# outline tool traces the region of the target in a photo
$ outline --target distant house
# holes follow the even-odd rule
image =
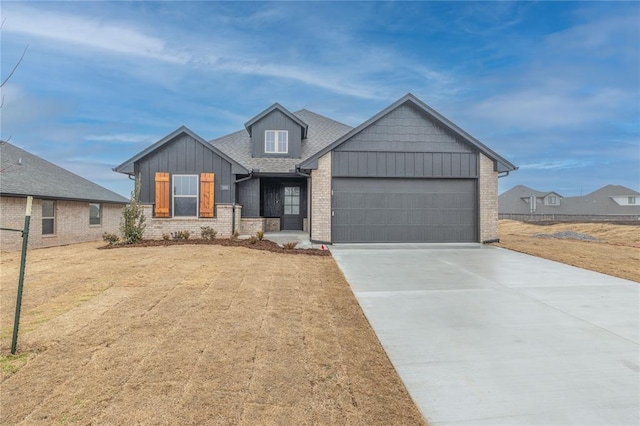
[[[407,94],[355,128],[307,110],[292,112],[276,103],[249,119],[242,130],[208,141],[183,126],[118,166],[113,170],[141,178],[140,200],[149,219],[145,238],[160,238],[163,233],[185,230],[198,234],[202,226],[214,227],[220,236],[228,236],[236,230],[242,234],[253,234],[257,231],[299,230],[308,232],[312,241],[330,243],[373,242],[481,242],[497,238],[497,180],[499,175],[515,170],[515,166],[411,94]]]
[[[4,228],[23,229],[26,197],[30,195],[34,197],[29,236],[29,248],[37,248],[97,240],[101,240],[103,232],[118,233],[122,208],[129,201],[121,196],[5,141],[0,141],[0,226]],[[18,232],[0,231],[0,249],[5,250],[14,250],[21,248],[22,240]]]
[[[499,217],[505,219],[532,220],[640,220],[640,192],[618,185],[608,185],[583,196],[564,197],[556,192],[541,192],[519,184],[499,196]]]

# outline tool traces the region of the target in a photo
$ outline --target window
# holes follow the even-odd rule
[[[197,216],[198,198],[198,175],[173,175],[173,216],[184,216],[195,217]]]
[[[628,197],[628,204],[636,204],[636,198],[635,196],[632,196]]]
[[[558,201],[557,196],[548,196],[548,204],[551,205],[557,205],[558,203]]]
[[[90,203],[89,206],[89,224],[92,225],[100,225],[101,223],[101,205],[98,203]]]
[[[53,235],[55,232],[55,200],[42,200],[42,235]]]
[[[284,187],[284,214],[289,215],[296,215],[300,214],[300,187]]]
[[[275,153],[284,154],[288,153],[288,131],[274,130],[265,130],[265,153]]]

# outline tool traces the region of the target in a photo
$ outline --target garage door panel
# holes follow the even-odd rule
[[[395,179],[373,178],[333,178],[333,242],[472,242],[477,240],[476,182],[472,179]]]

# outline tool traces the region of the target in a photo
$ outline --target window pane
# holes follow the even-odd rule
[[[190,195],[197,196],[197,176],[193,175],[187,176],[174,176],[173,181],[174,195]]]
[[[298,213],[299,215],[299,206],[297,205],[293,205],[295,206],[291,206],[291,214],[297,215]]]
[[[54,219],[43,219],[42,222],[42,233],[43,235],[52,234],[54,233]]]
[[[195,197],[175,197],[174,200],[174,216],[197,216],[197,201]]]
[[[288,151],[288,132],[286,131],[280,131],[282,132],[278,132],[278,152],[283,153],[287,153]]]
[[[42,203],[42,218],[46,217],[50,218],[54,217],[54,201],[52,200],[43,200]]]
[[[98,225],[101,223],[100,220],[100,204],[95,203],[91,203],[90,206],[90,216],[89,221],[90,225]]]
[[[298,187],[293,187],[292,190],[293,195],[299,196],[300,194],[300,188]]]
[[[284,209],[284,214],[292,214],[292,210],[291,206],[285,204]]]
[[[285,196],[290,195],[291,195],[292,189],[294,188],[290,187],[285,187],[284,190]]]

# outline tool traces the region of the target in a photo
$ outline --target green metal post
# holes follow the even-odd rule
[[[31,212],[33,197],[28,195],[26,209],[24,226],[22,235],[23,239],[19,277],[17,296],[15,315],[11,351],[11,355],[16,353],[18,333],[23,290],[24,276],[25,270],[27,249]]]

